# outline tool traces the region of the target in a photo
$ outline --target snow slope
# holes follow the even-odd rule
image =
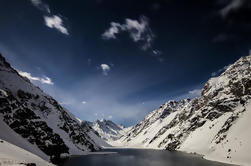
[[[50,96],[44,93],[40,88],[33,85],[27,78],[20,76],[16,70],[11,67],[9,63],[6,62],[5,58],[0,55],[0,121],[10,128],[5,127],[9,134],[15,135],[19,135],[17,140],[10,139],[11,142],[20,147],[22,147],[46,160],[51,159],[54,163],[59,159],[61,155],[77,155],[86,154],[91,151],[96,151],[100,149],[100,145],[94,141],[99,141],[97,135],[91,131],[86,126],[82,126],[76,118],[64,108],[54,99]],[[28,143],[31,148],[24,148]],[[1,137],[6,138],[3,134],[0,134]],[[9,141],[10,136],[7,140]]]
[[[121,146],[175,150],[199,154],[203,155],[206,159],[219,161],[228,163],[244,165],[251,165],[251,131],[250,127],[251,113],[251,56],[243,57],[227,68],[225,72],[218,77],[211,78],[204,86],[201,96],[192,100],[170,101],[166,103],[146,116],[145,119],[135,126],[125,135],[117,141],[117,145]]]
[[[27,151],[5,141],[0,139],[0,165],[7,166],[7,165],[9,166],[13,165],[14,166],[22,166],[25,164],[30,164],[32,163],[37,165],[35,166],[54,166],[53,164],[49,163],[48,162],[33,154]]]
[[[31,144],[24,138],[12,130],[8,125],[4,123],[2,119],[0,117],[0,139],[5,140],[6,140],[10,143],[14,145],[16,145],[21,148],[27,151],[31,152],[36,155],[41,157],[43,159],[47,161],[49,161],[49,157],[36,146],[32,144]],[[0,150],[1,152],[1,148]]]
[[[251,153],[251,146],[250,148],[251,142],[251,132],[250,128],[251,112],[251,104],[249,103],[246,107],[247,111],[242,113],[239,118],[235,123],[229,130],[227,135],[226,140],[223,144],[219,145],[216,147],[211,147],[209,148],[214,148],[212,153],[205,154],[205,158],[208,159],[227,162],[242,165],[251,165],[251,159],[250,155]],[[222,158],[220,154],[227,154],[223,157],[229,158],[229,160],[223,159]]]

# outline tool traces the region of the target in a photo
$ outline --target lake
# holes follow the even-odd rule
[[[201,158],[201,157],[185,153],[179,152],[174,152],[158,150],[142,149],[107,149],[103,152],[118,152],[114,154],[95,154],[84,156],[80,156],[72,157],[68,159],[64,162],[59,165],[61,166],[230,166],[229,164],[225,164],[206,160]]]

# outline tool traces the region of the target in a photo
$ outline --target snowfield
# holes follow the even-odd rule
[[[52,164],[31,153],[25,150],[14,145],[9,143],[6,141],[0,139],[0,165],[7,166],[24,166],[24,164],[36,164],[36,166],[56,166]]]
[[[217,145],[213,145],[213,147],[209,147],[214,150],[210,153],[205,154],[204,158],[211,160],[224,162],[237,164],[240,165],[251,165],[251,131],[250,127],[251,115],[251,103],[249,103],[246,107],[247,111],[243,112],[240,116],[238,120],[236,122],[229,130],[226,139],[226,141],[222,144],[215,147]],[[225,156],[221,155],[225,153]]]

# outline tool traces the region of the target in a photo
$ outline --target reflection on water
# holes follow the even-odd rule
[[[109,149],[104,151],[112,152],[118,152],[115,154],[108,154],[104,155],[98,154],[85,156],[73,157],[65,161],[64,163],[60,164],[60,166],[228,166],[230,165],[209,161],[205,160],[200,157],[184,153],[178,152],[173,152],[156,150],[136,149]]]

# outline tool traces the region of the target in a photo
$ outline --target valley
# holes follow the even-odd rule
[[[205,85],[202,91],[201,96],[193,99],[185,99],[178,101],[171,100],[162,105],[157,109],[148,114],[142,121],[135,125],[127,128],[121,125],[116,124],[110,120],[103,119],[91,122],[80,120],[63,107],[54,99],[50,96],[44,93],[40,88],[33,85],[27,78],[21,76],[1,55],[0,60],[0,123],[1,130],[0,137],[1,141],[0,147],[7,149],[0,153],[0,162],[5,163],[10,161],[10,165],[24,163],[36,163],[36,165],[41,166],[45,163],[49,166],[51,162],[55,164],[61,163],[61,159],[70,157],[65,163],[59,165],[67,166],[75,162],[79,165],[84,162],[94,166],[103,163],[108,166],[111,162],[108,156],[110,156],[115,165],[121,162],[125,165],[136,162],[138,166],[144,165],[145,161],[151,165],[165,165],[165,163],[174,162],[178,166],[188,162],[194,165],[223,165],[218,163],[207,161],[203,159],[232,164],[243,165],[249,165],[251,162],[249,154],[251,153],[251,134],[250,130],[251,106],[251,56],[243,57],[230,66],[218,77],[211,78]],[[108,152],[114,151],[118,154],[100,155],[91,154],[98,151],[103,151]],[[33,153],[30,158],[23,158],[19,151],[26,153]],[[12,151],[16,151],[17,155],[11,156]],[[199,157],[190,154],[197,154],[202,157]],[[145,156],[142,158],[137,159],[139,156]],[[180,158],[184,159],[180,164]],[[71,157],[85,155],[82,157]]]

